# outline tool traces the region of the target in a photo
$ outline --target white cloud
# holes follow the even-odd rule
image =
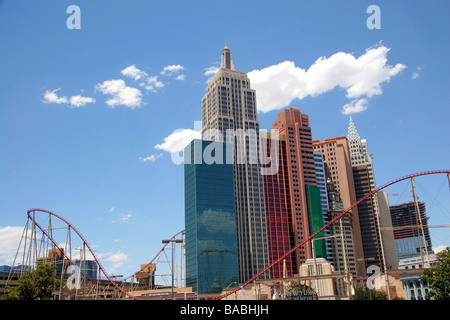
[[[80,107],[85,105],[88,103],[94,103],[95,99],[91,97],[87,97],[79,95],[73,96],[72,95],[69,99],[67,96],[62,96],[60,97],[55,93],[61,89],[62,88],[57,88],[59,89],[51,90],[46,90],[41,101],[45,103],[68,104],[71,106],[76,107]]]
[[[219,71],[220,67],[211,66],[211,67],[206,68],[204,74],[206,76],[210,76],[214,75]]]
[[[121,69],[121,74],[128,77],[132,78],[136,81],[148,75],[147,73],[139,69],[134,65],[131,65],[126,68],[122,70]]]
[[[110,254],[106,259],[105,257],[105,261],[116,262],[122,262],[127,260],[128,258],[128,256],[126,254],[119,251],[113,254]]]
[[[91,97],[86,97],[79,95],[75,95],[77,96],[71,96],[69,101],[72,106],[77,107],[85,106],[88,103],[94,103],[95,101],[95,99]]]
[[[169,137],[164,138],[164,142],[155,146],[156,149],[163,150],[167,152],[172,153],[183,151],[186,146],[194,139],[201,139],[201,132],[190,129],[178,129],[168,136]]]
[[[147,84],[144,83],[140,83],[148,90],[155,91],[155,88],[161,88],[165,86],[165,85],[163,82],[159,81],[157,76],[151,76],[147,78],[146,81]]]
[[[116,209],[113,207],[111,207],[109,210],[110,214],[111,213]]]
[[[185,80],[185,76],[186,77],[184,74],[180,74],[174,79],[177,80],[181,81]]]
[[[364,98],[362,99],[357,99],[353,100],[349,103],[343,106],[342,111],[343,114],[347,115],[364,111],[368,108],[367,107],[368,100]]]
[[[149,161],[154,162],[159,158],[164,155],[162,154],[160,154],[156,156],[155,155],[151,155],[144,158],[138,158],[141,160],[145,162]]]
[[[129,77],[135,80],[135,81],[140,80],[139,85],[140,87],[144,87],[146,90],[151,91],[156,91],[155,88],[161,88],[165,86],[163,82],[158,80],[158,76],[150,76],[145,72],[141,70],[134,65],[131,65],[121,71],[122,75]]]
[[[0,264],[5,264],[10,265],[14,262],[14,258],[16,254],[22,235],[24,227],[18,226],[8,226],[0,228]]]
[[[449,246],[443,245],[441,245],[437,247],[433,247],[433,252],[437,254],[438,253],[442,251],[447,250],[445,249]]]
[[[168,65],[167,67],[166,65],[160,73],[163,75],[166,75],[171,76],[169,75],[175,74],[179,72],[184,69],[184,67],[180,65]]]
[[[121,267],[123,264],[129,260],[128,256],[124,253],[120,251],[117,251],[119,252],[109,254],[108,253],[106,258],[104,258],[105,261],[112,262],[113,264],[112,269],[111,267],[108,271],[108,273],[113,273],[116,269]]]
[[[209,82],[212,78],[220,69],[220,67],[212,66],[207,68],[206,68],[204,72],[204,76],[208,77],[205,82],[207,85]]]
[[[381,45],[374,48],[367,49],[365,53],[357,58],[348,53],[339,52],[328,58],[322,57],[318,59],[306,70],[295,66],[294,62],[288,61],[259,70],[254,70],[248,73],[252,86],[257,92],[258,111],[267,112],[288,106],[294,99],[302,99],[308,96],[313,97],[330,91],[337,87],[343,88],[347,92],[346,96],[351,99],[359,98],[365,96],[369,98],[382,93],[381,84],[390,80],[390,78],[400,73],[406,66],[398,63],[394,67],[387,65],[387,53],[391,50]]]
[[[60,90],[62,88],[57,88],[59,89],[51,90],[47,90],[44,94],[42,102],[47,103],[54,103],[59,104],[68,103],[69,100],[68,99],[66,96],[58,97],[56,93],[56,92]]]
[[[127,107],[132,108],[140,107],[142,103],[142,94],[140,90],[136,88],[132,87],[126,86],[125,81],[121,79],[117,79],[113,80],[107,80],[100,84],[100,83],[96,85],[96,89],[105,94],[109,94],[113,97],[105,102],[110,106],[113,107],[120,105],[123,105]]]

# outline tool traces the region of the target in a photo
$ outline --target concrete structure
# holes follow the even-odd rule
[[[163,289],[144,290],[132,291],[128,293],[135,297],[136,297],[140,300],[172,300],[172,288],[165,288]],[[173,288],[173,300],[197,300],[198,295],[192,291],[192,288],[186,287],[181,288]],[[128,296],[125,300],[129,300]]]
[[[379,209],[380,217],[381,232],[382,236],[385,259],[387,269],[398,269],[398,259],[393,231],[392,225],[392,221],[390,212],[387,191],[381,191],[377,193],[377,200]]]
[[[236,213],[237,219],[240,281],[245,281],[268,266],[268,255],[266,221],[263,184],[263,178],[260,173],[259,152],[259,123],[257,114],[255,90],[251,89],[250,80],[244,72],[236,71],[234,65],[229,47],[225,47],[222,52],[221,66],[219,70],[209,82],[206,89],[206,93],[202,99],[202,140],[225,141],[233,145],[234,149],[234,165]],[[262,277],[269,276],[265,273]]]
[[[403,286],[404,296],[405,300],[426,300],[428,291],[429,291],[428,284],[421,279],[423,272],[418,272],[416,273],[409,273],[401,274],[400,277]],[[424,267],[423,262],[419,255],[415,257],[399,259],[399,269],[420,269]],[[431,253],[430,260],[431,266],[434,266],[436,262],[436,255]],[[428,267],[428,264],[425,266]]]
[[[420,214],[420,220],[417,214],[414,201],[397,205],[390,206],[390,210],[395,241],[397,250],[398,259],[408,258],[418,256],[422,256],[422,259],[426,260],[426,251],[431,254],[432,252],[432,247],[430,235],[427,222],[425,203],[421,202],[418,203]],[[423,227],[423,233],[420,226],[420,221],[421,219]]]
[[[327,244],[327,255],[328,259],[336,271],[346,274],[347,280],[350,281],[350,279],[357,276],[357,263],[354,246],[354,236],[351,214],[347,213],[340,219],[331,225],[328,230],[330,239],[329,237]],[[325,166],[327,185],[328,204],[329,210],[327,214],[326,222],[332,220],[341,214],[344,210],[343,202],[332,181],[327,164]],[[337,291],[344,292],[347,296],[349,293],[349,288],[343,283],[337,283]]]
[[[335,271],[333,265],[323,258],[319,258],[317,259],[308,259],[300,268],[300,277],[313,276],[332,275]],[[311,286],[317,293],[319,297],[330,297],[336,295],[334,282],[334,278],[328,277],[330,278],[315,279],[306,281],[306,284]]]
[[[346,137],[342,136],[340,137],[325,139],[321,141],[317,140],[312,141],[314,150],[322,152],[324,162],[327,166],[329,174],[329,180],[333,183],[335,190],[339,195],[343,205],[344,210],[348,208],[357,201],[355,192],[355,188],[348,141]],[[357,208],[353,208],[349,213],[349,220],[351,223],[351,229],[353,241],[354,254],[356,260],[355,265],[356,269],[354,274],[358,276],[366,274],[364,259],[364,255],[361,236],[360,226]]]

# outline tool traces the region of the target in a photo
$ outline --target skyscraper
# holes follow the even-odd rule
[[[336,271],[348,273],[348,275],[356,276],[358,274],[357,265],[357,261],[355,251],[355,245],[352,218],[351,213],[347,213],[334,223],[328,227],[329,236],[332,236],[327,243],[328,247],[328,259],[333,265]],[[330,172],[327,165],[325,163],[325,172],[328,202],[328,212],[326,221],[331,221],[341,214],[345,209],[342,200],[338,191],[336,190],[335,185],[332,181]],[[341,282],[337,282],[336,284],[341,292],[347,292],[348,288]]]
[[[358,205],[358,211],[364,255],[364,260],[367,267],[371,265],[378,265],[383,270],[383,256],[382,240],[380,237],[380,219],[377,195],[373,195],[372,197],[368,198]],[[366,139],[361,139],[351,116],[350,118],[347,137],[349,146],[351,163],[352,163],[356,197],[358,201],[367,194],[376,189],[375,178],[372,158],[368,151]]]
[[[376,195],[373,196],[366,199],[358,205],[358,212],[365,263],[366,269],[371,265],[378,265],[382,271],[383,269],[383,258],[379,233],[379,226],[378,221],[379,217],[376,216],[375,205],[375,201]],[[363,165],[359,166],[353,167],[353,173],[356,198],[360,199],[372,191],[370,187],[370,177],[369,170],[367,165]]]
[[[276,164],[272,163],[266,164],[262,166],[274,166],[274,173],[263,175],[264,181],[265,203],[267,222],[267,235],[268,241],[269,263],[271,264],[292,249],[293,242],[291,224],[291,204],[289,194],[289,180],[286,157],[286,140],[284,135],[277,134],[273,135],[269,133],[261,132],[261,151]],[[280,263],[270,269],[270,278],[274,278],[293,277],[294,270],[293,255],[290,255]]]
[[[206,93],[202,99],[202,139],[217,141],[226,141],[234,147],[234,168],[235,192],[240,279],[242,282],[247,280],[268,266],[268,255],[266,221],[263,180],[260,170],[259,125],[257,114],[255,90],[251,89],[249,79],[246,74],[235,69],[229,48],[225,47],[222,51],[221,67],[207,85]],[[263,279],[268,275],[262,275]]]
[[[390,206],[390,210],[392,222],[392,226],[394,229],[394,235],[398,258],[400,259],[418,256],[424,256],[426,252],[432,253],[432,245],[427,220],[425,203],[421,202],[418,202],[419,214],[417,212],[416,207],[414,202],[403,203],[403,204]],[[420,220],[422,221],[423,231],[422,230]]]
[[[185,162],[184,166],[185,176],[185,228],[186,250],[186,286],[191,287],[199,294],[209,294],[220,293],[222,289],[233,283],[238,283],[238,261],[235,204],[233,166],[225,161],[227,149],[225,143],[197,140],[193,140],[185,149]],[[211,161],[204,156],[212,156],[218,161]]]
[[[307,185],[316,187],[316,176],[312,140],[311,129],[309,126],[309,119],[308,115],[302,114],[298,108],[291,108],[281,111],[278,115],[278,119],[272,123],[272,129],[278,130],[279,134],[285,136],[286,142],[286,159],[288,175],[289,193],[288,195],[291,207],[290,221],[292,230],[293,246],[300,244],[311,235],[308,208]],[[296,250],[296,272],[297,274],[301,264],[305,262],[308,258],[312,258],[311,246],[309,243]],[[308,203],[311,204],[317,200],[316,196]],[[319,214],[321,217],[320,198],[318,207],[320,210]]]
[[[325,139],[321,141],[315,139],[313,142],[314,149],[321,152],[323,156],[324,162],[327,166],[329,173],[329,180],[334,186],[335,191],[339,194],[343,204],[344,210],[348,208],[357,201],[355,192],[355,188],[348,141],[344,135],[340,137]],[[357,206],[350,211],[349,217],[351,222],[352,234],[356,267],[356,275],[366,275],[366,271],[364,263],[364,257],[359,219]]]

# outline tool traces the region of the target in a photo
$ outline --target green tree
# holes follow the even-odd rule
[[[373,289],[363,288],[357,288],[355,289],[355,293],[351,298],[351,300],[387,300],[387,293],[383,291],[378,291]]]
[[[428,282],[428,286],[430,290],[427,297],[432,299],[439,300],[450,300],[450,248],[447,246],[446,250],[442,251],[436,255],[437,259],[437,264],[430,269],[426,269],[421,277],[423,281]]]
[[[3,300],[52,300],[53,296],[52,295],[53,291],[56,290],[59,284],[59,280],[56,279],[55,274],[56,266],[51,266],[45,263],[37,263],[36,268],[33,270],[23,275],[18,281],[19,285],[13,288],[9,288],[9,292],[3,296]]]

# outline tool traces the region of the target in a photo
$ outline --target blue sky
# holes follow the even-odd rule
[[[361,137],[368,140],[369,153],[373,153],[376,179],[379,185],[410,173],[449,168],[449,48],[448,1],[220,1],[20,1],[0,0],[0,150],[0,235],[4,243],[0,247],[0,264],[9,263],[13,233],[24,226],[27,209],[40,208],[57,213],[72,223],[105,259],[101,261],[110,272],[129,275],[160,250],[161,241],[184,229],[184,193],[183,166],[172,163],[170,151],[175,147],[174,130],[185,129],[184,133],[193,133],[195,121],[201,121],[201,101],[210,72],[219,66],[222,47],[226,44],[231,50],[236,69],[248,73],[257,96],[261,129],[269,129],[283,107],[299,107],[302,112],[309,115],[314,140],[346,135],[350,113],[345,114],[344,105],[353,107],[350,111]],[[448,224],[450,220],[448,184],[444,175],[417,178],[420,200],[430,200],[429,224]],[[378,5],[381,13],[381,29],[369,29],[365,23],[370,16],[365,10],[372,4]],[[66,22],[71,15],[65,11],[72,4],[78,5],[81,13],[81,29],[68,29]],[[449,230],[440,228],[432,231],[433,245],[450,244]],[[392,188],[390,192],[409,193],[408,185],[403,184]],[[403,201],[397,197],[390,200],[394,204]],[[284,87],[288,95],[279,94]]]

